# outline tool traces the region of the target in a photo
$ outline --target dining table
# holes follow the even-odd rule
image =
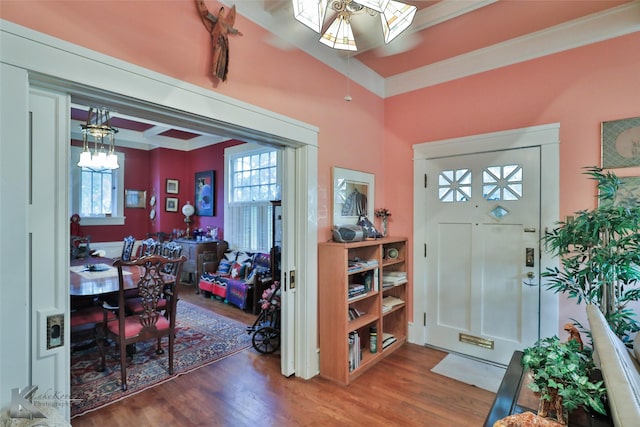
[[[94,297],[117,293],[119,289],[119,284],[118,269],[113,265],[114,260],[110,258],[100,257],[87,257],[70,260],[70,297]],[[125,290],[136,288],[140,275],[140,268],[123,266],[123,278]]]
[[[70,265],[70,296],[79,298],[82,297],[99,297],[117,293],[119,290],[119,284],[118,269],[113,264],[115,260],[110,258],[102,257],[87,257],[71,260]],[[137,288],[140,275],[144,268],[140,266],[125,266],[123,268],[123,280],[124,290]],[[164,283],[168,285],[175,282],[175,276],[168,274],[163,274]]]

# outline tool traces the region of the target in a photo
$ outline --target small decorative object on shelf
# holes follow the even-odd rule
[[[377,330],[376,326],[372,326],[370,329],[370,352],[373,353],[377,353]]]
[[[388,209],[384,208],[380,208],[375,210],[375,216],[381,218],[382,222],[382,233],[385,238],[388,234],[388,219],[391,215],[391,213]]]

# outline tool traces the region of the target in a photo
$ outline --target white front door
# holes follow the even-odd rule
[[[539,280],[540,273],[539,250],[541,220],[540,215],[540,146],[447,157],[426,160],[427,181],[426,198],[427,281],[426,326],[428,343],[438,347],[506,365],[514,351],[535,342],[539,333]]]

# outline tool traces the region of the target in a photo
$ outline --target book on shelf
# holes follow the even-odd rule
[[[366,313],[364,312],[363,312],[354,307],[349,307],[348,312],[348,316],[349,320],[354,320]]]
[[[367,290],[364,284],[360,284],[352,283],[354,284],[349,284],[348,294],[348,298],[354,298],[361,295],[366,294]]]
[[[383,309],[386,307],[392,308],[393,307],[404,303],[404,300],[401,299],[393,296],[385,296],[382,301]]]
[[[379,264],[377,259],[373,259],[365,260],[358,258],[348,260],[348,272],[350,273],[360,271],[374,267],[378,266]]]
[[[393,334],[389,333],[383,333],[383,337],[382,346],[383,349],[387,348],[387,347],[397,341],[396,337]]]
[[[358,333],[354,331],[349,333],[348,337],[349,347],[349,371],[352,371],[360,366],[360,362],[362,358],[362,353],[360,343],[360,338]]]
[[[399,284],[403,283],[407,281],[407,273],[405,272],[397,272],[393,271],[395,272],[384,272],[383,275],[383,286],[386,285],[390,285]]]

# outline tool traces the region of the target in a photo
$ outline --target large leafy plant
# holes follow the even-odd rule
[[[615,174],[596,167],[589,167],[585,173],[597,182],[599,203],[595,209],[578,211],[571,220],[557,223],[557,227],[543,237],[545,247],[555,255],[560,257],[561,268],[548,268],[542,275],[548,279],[547,287],[557,293],[564,293],[571,297],[599,307],[614,332],[622,339],[627,341],[630,334],[640,329],[635,313],[627,307],[629,302],[640,300],[640,291],[638,287],[640,276],[640,205],[636,203],[621,203],[618,199],[620,181]]]
[[[559,338],[555,336],[539,340],[535,345],[524,350],[522,362],[523,366],[530,371],[532,381],[528,387],[540,395],[540,406],[537,414],[546,418],[550,408],[554,408],[558,422],[566,423],[565,413],[567,414],[580,406],[606,415],[603,399],[606,395],[606,390],[602,381],[595,381],[591,379],[592,373],[595,368],[590,350],[581,348],[580,344],[576,341],[571,340],[565,343],[560,342]]]

